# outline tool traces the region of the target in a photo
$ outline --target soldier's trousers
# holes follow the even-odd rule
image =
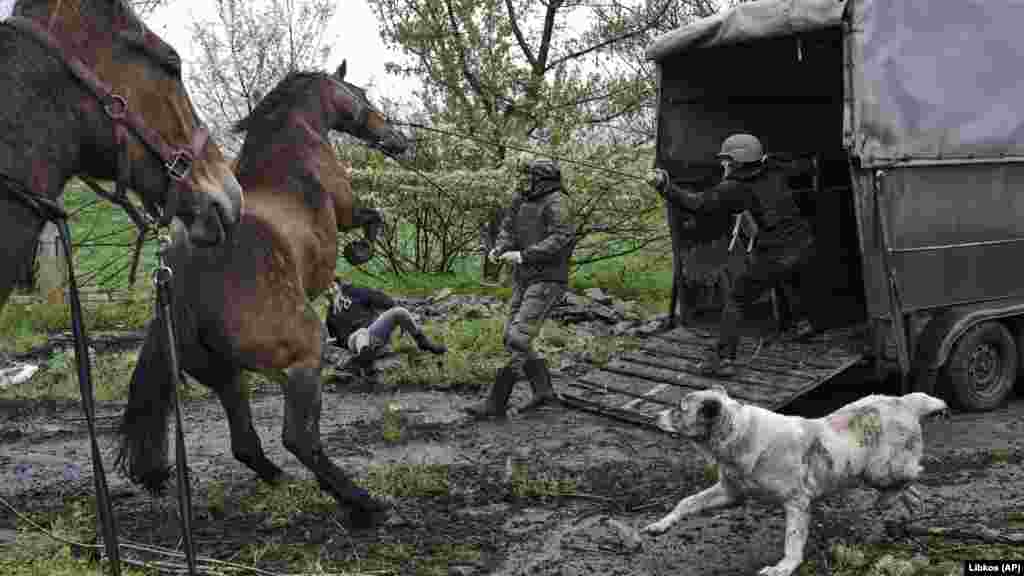
[[[513,287],[509,316],[504,329],[504,344],[506,349],[512,356],[509,366],[521,370],[526,361],[539,358],[532,346],[532,342],[540,332],[542,326],[553,306],[562,300],[567,285],[557,282],[539,282],[523,286],[517,283]]]
[[[812,261],[814,250],[813,242],[806,240],[787,250],[772,250],[757,254],[756,258],[748,269],[744,273],[733,279],[727,291],[720,323],[719,339],[717,347],[719,356],[735,359],[740,339],[739,324],[751,304],[782,281],[806,278],[808,274],[803,274]]]

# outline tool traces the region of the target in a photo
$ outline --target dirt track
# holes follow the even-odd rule
[[[477,560],[449,563],[440,573],[572,575],[579,574],[751,574],[781,558],[783,530],[781,511],[756,504],[682,522],[667,534],[631,554],[604,518],[612,517],[635,527],[659,517],[681,497],[709,484],[703,461],[688,444],[679,445],[662,434],[558,407],[500,424],[465,421],[459,408],[475,399],[452,393],[400,391],[371,395],[326,387],[322,428],[328,452],[344,466],[363,473],[370,465],[394,462],[448,464],[449,492],[445,496],[396,499],[396,520],[374,531],[348,534],[331,522],[332,512],[297,513],[284,527],[268,527],[262,514],[239,510],[232,502],[254,490],[254,476],[231,456],[222,410],[215,400],[191,402],[186,409],[189,453],[194,488],[196,537],[201,555],[228,559],[253,542],[320,545],[323,562],[371,558],[382,544],[400,544],[421,556],[435,554],[444,544],[461,544],[481,553]],[[1024,474],[1021,469],[1024,402],[1020,400],[989,414],[955,414],[950,421],[929,422],[925,429],[926,469],[923,488],[935,525],[981,521],[998,528],[1012,512],[1024,509]],[[0,407],[0,494],[25,512],[59,508],[61,496],[92,493],[85,424],[76,405],[19,404]],[[832,544],[886,542],[884,515],[870,508],[874,493],[859,490],[818,507],[807,558],[822,560]],[[173,496],[153,499],[112,472],[110,476],[121,533],[132,540],[173,547],[177,539]],[[263,392],[254,401],[255,422],[269,456],[298,478],[310,477],[279,443],[281,396]],[[510,457],[526,465],[530,477],[573,481],[577,495],[560,498],[511,497],[506,476]],[[867,391],[858,375],[853,374],[824,391],[814,392],[787,411],[818,416]],[[397,402],[402,413],[401,441],[385,442],[382,432],[382,412],[387,402]],[[102,441],[110,466],[118,405],[101,406]],[[222,514],[212,514],[210,486],[223,486],[226,502]],[[14,518],[5,511],[0,514],[0,542],[13,536]],[[300,572],[284,560],[269,558],[259,566],[279,572]],[[513,401],[523,401],[522,385]]]

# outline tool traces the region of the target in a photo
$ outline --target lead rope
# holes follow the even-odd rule
[[[156,316],[164,331],[164,341],[172,382],[172,396],[176,425],[176,456],[175,460],[179,516],[181,526],[183,543],[189,576],[197,576],[196,557],[191,527],[192,521],[191,488],[189,478],[181,408],[178,390],[181,379],[173,318],[171,283],[173,279],[173,271],[166,261],[166,255],[171,245],[170,235],[163,231],[159,236],[158,258],[159,264],[153,275],[153,281],[156,293]]]
[[[112,575],[120,576],[120,560],[115,516],[114,516],[100,450],[96,439],[94,394],[91,376],[91,362],[86,332],[71,254],[70,232],[67,222],[67,214],[55,206],[56,210],[50,210],[43,215],[58,226],[67,267],[69,286],[72,327],[80,392],[90,438],[94,482],[97,495],[97,507],[106,551]]]

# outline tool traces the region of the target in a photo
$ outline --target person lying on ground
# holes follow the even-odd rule
[[[329,335],[340,345],[344,345],[354,356],[352,365],[364,375],[372,375],[374,361],[384,353],[396,328],[411,336],[420,350],[439,355],[448,352],[443,344],[432,342],[423,332],[407,309],[397,305],[393,299],[382,291],[360,287],[336,279],[330,290],[330,302],[326,323]]]

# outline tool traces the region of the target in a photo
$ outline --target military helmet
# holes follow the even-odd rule
[[[539,180],[561,180],[561,175],[560,167],[557,161],[542,159],[532,159],[521,164],[522,171],[533,176]]]
[[[758,138],[749,134],[740,133],[731,135],[723,141],[720,151],[717,156],[719,158],[727,158],[739,163],[751,163],[760,162],[764,157],[762,145]]]

